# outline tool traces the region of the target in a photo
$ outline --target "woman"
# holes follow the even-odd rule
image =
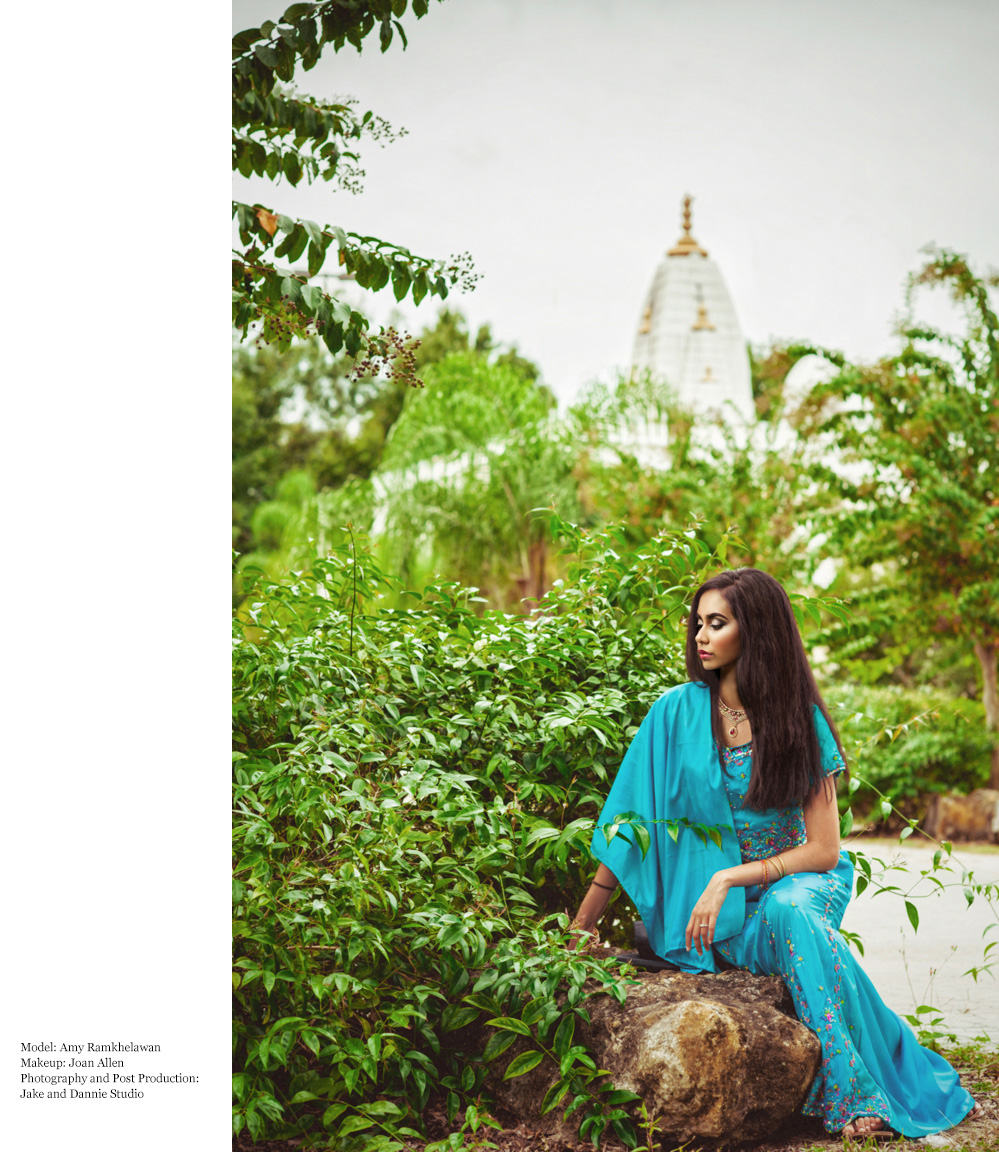
[[[697,589],[688,626],[686,662],[690,682],[673,688],[656,701],[627,752],[595,830],[592,849],[601,864],[572,926],[595,937],[596,924],[620,881],[639,910],[654,952],[687,971],[717,972],[716,958],[756,973],[781,975],[790,991],[799,1019],[819,1035],[823,1061],[802,1111],[821,1117],[827,1130],[858,1138],[893,1130],[914,1138],[944,1130],[979,1110],[945,1059],[919,1045],[909,1028],[885,1006],[837,931],[852,890],[852,864],[840,845],[834,778],[845,769],[842,749],[808,663],[787,594],[776,580],[759,570],[746,568],[719,574]],[[648,829],[647,853],[631,825]],[[721,833],[720,851],[705,829]]]

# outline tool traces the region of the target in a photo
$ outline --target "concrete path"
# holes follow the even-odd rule
[[[999,853],[977,852],[955,847],[951,872],[937,872],[942,883],[957,885],[942,892],[931,881],[919,878],[919,871],[930,867],[934,847],[899,845],[897,841],[863,839],[851,841],[849,849],[864,852],[871,860],[880,859],[889,869],[882,880],[920,897],[912,900],[919,912],[918,932],[911,927],[902,897],[891,892],[870,896],[873,886],[850,902],[842,927],[862,936],[866,954],[858,959],[888,1006],[901,1015],[912,1014],[918,1005],[927,1004],[940,1009],[944,1019],[941,1028],[965,1041],[984,1034],[999,1042],[999,943],[989,954],[995,964],[992,973],[980,973],[977,982],[965,972],[974,965],[982,966],[984,945],[999,938],[999,898],[991,906],[979,895],[970,907],[961,891],[962,865],[973,873],[974,882],[999,885]],[[893,862],[906,864],[908,872],[891,868]]]

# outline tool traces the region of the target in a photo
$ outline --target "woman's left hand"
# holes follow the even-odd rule
[[[718,872],[713,875],[709,883],[695,905],[686,928],[686,950],[690,950],[692,942],[700,956],[702,949],[709,950],[712,946],[719,913],[729,889],[730,885],[723,872]]]

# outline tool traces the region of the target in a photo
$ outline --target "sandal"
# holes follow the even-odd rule
[[[869,1138],[878,1139],[894,1139],[894,1132],[881,1117],[874,1116],[857,1116],[842,1129],[841,1135],[846,1139],[854,1141],[864,1141]]]

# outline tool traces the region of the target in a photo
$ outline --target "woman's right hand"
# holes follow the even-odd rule
[[[613,873],[601,863],[596,873],[600,879],[594,878],[575,916],[570,921],[570,950],[591,952],[600,946],[600,942],[597,926],[618,883]]]
[[[570,926],[570,941],[568,945],[569,951],[591,952],[600,946],[600,940],[596,927],[587,928],[574,922]]]

